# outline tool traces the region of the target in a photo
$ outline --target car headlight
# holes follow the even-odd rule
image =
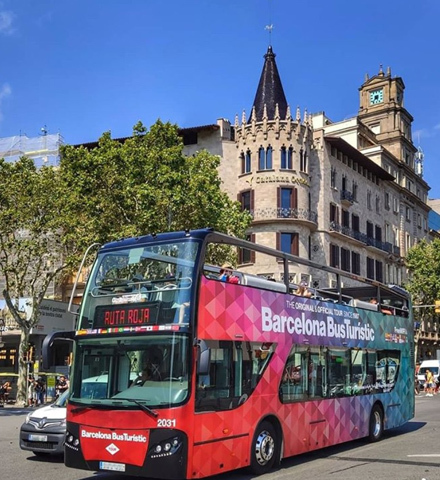
[[[27,424],[30,422],[31,414],[30,412],[26,417],[25,422]]]

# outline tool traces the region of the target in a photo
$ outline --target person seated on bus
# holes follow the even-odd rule
[[[144,386],[145,382],[152,379],[152,374],[151,367],[150,365],[146,365],[136,379],[131,383],[130,388],[136,386]]]
[[[385,314],[392,315],[393,313],[389,306],[385,305],[379,305],[377,299],[373,297],[373,298],[370,299],[369,303],[373,304],[378,305],[380,311]]]
[[[240,283],[238,277],[234,276],[233,273],[233,268],[231,264],[230,263],[227,263],[223,264],[220,270],[220,275],[219,279],[224,282],[236,284]]]
[[[312,297],[312,293],[308,290],[308,286],[307,282],[303,281],[302,281],[294,293],[299,296],[308,297],[308,298]]]

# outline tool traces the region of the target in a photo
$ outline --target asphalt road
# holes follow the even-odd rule
[[[303,455],[284,460],[280,468],[258,478],[263,480],[289,480],[294,479],[313,480],[440,480],[440,395],[428,397],[421,395],[416,398],[416,417],[404,426],[386,433],[382,441],[372,444],[362,440],[321,450],[312,454]],[[126,480],[134,478],[113,474],[99,474],[65,467],[61,457],[42,459],[19,449],[18,440],[20,426],[24,420],[27,410],[8,407],[0,409],[0,480],[25,479],[37,478],[43,480]],[[257,478],[246,471],[243,470],[211,477],[212,480],[249,480]]]

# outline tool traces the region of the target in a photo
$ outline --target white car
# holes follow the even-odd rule
[[[22,425],[20,431],[20,448],[24,450],[32,451],[35,455],[40,456],[51,454],[60,454],[64,453],[64,444],[66,432],[66,405],[69,392],[66,391],[52,404],[44,406],[33,411],[28,414],[25,421]]]

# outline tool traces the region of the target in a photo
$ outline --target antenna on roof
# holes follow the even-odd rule
[[[44,136],[46,136],[48,133],[47,127],[45,124],[42,128],[41,126],[40,132],[41,130],[41,135]]]

